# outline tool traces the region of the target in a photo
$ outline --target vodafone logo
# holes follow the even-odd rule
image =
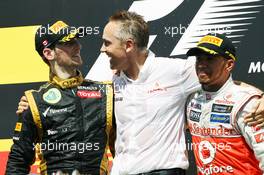
[[[81,98],[101,98],[102,96],[100,91],[91,91],[83,90],[79,90],[78,92],[77,90],[77,95]]]
[[[205,166],[203,165],[202,167],[198,166],[198,171],[205,175],[218,174],[228,174],[234,172],[234,168],[232,166],[228,165],[218,165],[213,162],[213,161],[215,158],[216,150],[212,144],[208,141],[205,140],[200,142],[198,150],[199,152],[199,157],[203,164],[207,165]]]
[[[234,174],[234,169],[233,167],[229,165],[225,166],[220,166],[209,164],[211,165],[206,168],[200,167],[198,165],[198,171],[202,172],[198,174],[200,174],[203,173],[201,174],[208,175],[223,174]]]
[[[206,141],[202,141],[202,143],[201,141],[198,148],[199,152],[199,157],[201,161],[205,164],[211,163],[214,160],[216,151],[215,150],[215,149],[210,142]]]

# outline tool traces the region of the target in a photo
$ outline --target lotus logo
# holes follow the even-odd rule
[[[53,88],[49,89],[46,93],[43,94],[43,100],[47,102],[47,103],[54,104],[59,102],[61,98],[61,94],[59,90],[55,88]]]

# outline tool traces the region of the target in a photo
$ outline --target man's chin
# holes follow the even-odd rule
[[[79,59],[74,59],[76,60],[72,60],[71,63],[73,65],[77,66],[81,66],[83,63],[83,61]]]
[[[112,70],[116,70],[116,67],[114,65],[110,64],[110,69]]]
[[[72,68],[77,68],[78,69],[82,66],[82,62],[80,63],[76,63],[76,62],[72,64]]]
[[[200,83],[202,84],[203,83],[208,83],[210,79],[209,78],[206,74],[198,74],[198,78]]]
[[[207,80],[203,79],[199,79],[199,83],[203,85],[208,85],[209,84],[209,80],[205,79]]]

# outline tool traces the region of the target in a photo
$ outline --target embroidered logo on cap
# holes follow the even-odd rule
[[[62,21],[57,21],[57,22],[53,24],[53,25],[49,27],[49,31],[50,30],[55,34],[56,34],[62,29],[67,27],[69,26]]]
[[[208,35],[208,36],[203,37],[198,44],[198,45],[202,43],[207,43],[218,46],[219,47],[220,47],[223,41],[224,40],[217,37]]]
[[[47,42],[49,41],[45,40],[41,43],[45,46],[49,43]]]

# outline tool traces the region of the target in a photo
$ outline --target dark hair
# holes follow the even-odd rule
[[[119,39],[124,41],[125,40],[129,38],[133,39],[139,48],[146,48],[149,40],[149,32],[147,23],[143,18],[143,17],[137,14],[137,13],[125,11],[126,10],[121,10],[123,11],[119,11],[112,15],[109,19],[109,21],[117,21],[121,23],[121,26],[118,32],[117,33],[118,36],[115,36]]]

